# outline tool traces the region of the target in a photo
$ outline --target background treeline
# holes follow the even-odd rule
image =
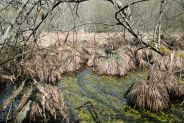
[[[121,31],[124,29],[120,26],[111,26],[117,23],[114,17],[116,10],[112,4],[106,1],[100,0],[92,0],[80,3],[78,7],[77,15],[73,8],[77,6],[70,3],[64,3],[58,6],[57,9],[53,10],[51,14],[47,19],[42,29],[50,31],[58,30],[61,31],[66,31],[72,28],[77,25],[88,23],[102,23],[102,25],[98,24],[88,24],[82,27],[85,31],[92,32],[97,31],[95,32]],[[131,7],[132,13],[132,22],[135,28],[137,28],[143,31],[153,31],[158,20],[159,14],[160,4],[160,0],[152,0],[144,3],[137,4]],[[162,30],[166,32],[182,32],[184,29],[184,0],[168,0],[163,14],[162,21]],[[15,10],[19,8],[21,2],[14,0],[14,4],[8,5],[7,3],[13,0],[1,0],[0,5],[0,10],[6,6],[8,6],[0,14],[0,24],[2,25],[8,23],[14,15]],[[34,8],[36,13],[36,9],[40,9],[44,12],[49,8],[46,4],[39,8]],[[113,0],[121,2],[124,5],[129,3],[134,0]],[[110,25],[103,25],[108,24]]]
[[[77,16],[75,12],[71,10],[74,6],[70,5],[72,4],[65,3],[65,5],[58,8],[60,11],[56,9],[53,13],[55,17],[51,20],[50,24],[46,24],[47,26],[46,28],[50,30],[59,30],[63,31],[68,30],[74,26],[87,23],[101,23],[103,24],[101,25],[99,24],[89,24],[82,27],[87,31],[91,32],[95,31],[99,32],[114,31],[123,31],[122,26],[113,26],[103,25],[104,24],[106,24],[115,25],[117,22],[114,17],[116,10],[113,5],[108,2],[106,2],[102,0],[91,0],[93,1],[89,1],[81,3],[77,12],[78,16]],[[132,22],[135,28],[137,28],[143,31],[153,31],[157,22],[159,17],[160,1],[161,0],[153,0],[146,2],[138,4],[137,4],[131,7],[132,13]],[[184,31],[184,1],[182,0],[168,0],[164,12],[162,19],[162,29],[163,31],[178,32]],[[121,1],[124,5],[129,3],[134,0],[118,0]]]

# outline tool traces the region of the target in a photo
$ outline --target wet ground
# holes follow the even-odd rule
[[[177,122],[179,123],[184,121],[184,106],[182,106],[178,103],[171,106],[171,110],[167,112],[155,112],[155,113],[148,111],[143,111],[134,109],[126,105],[126,99],[124,96],[126,92],[133,82],[138,80],[143,79],[147,76],[147,70],[141,71],[132,72],[127,75],[128,76],[122,77],[98,76],[91,73],[90,69],[85,69],[76,76],[65,76],[61,81],[58,86],[60,91],[63,92],[65,99],[67,103],[71,108],[71,116],[77,119],[77,118],[83,123],[93,123],[95,119],[97,123],[99,121],[105,123],[125,123],[123,122],[132,123],[138,123],[142,122],[151,123],[156,123],[160,122],[167,123]],[[0,105],[11,93],[13,88],[11,83],[4,83],[0,85]],[[3,111],[0,111],[0,122],[5,121],[6,117],[9,107]],[[10,118],[13,116],[10,113]]]
[[[149,111],[140,111],[132,108],[126,105],[126,99],[124,96],[127,90],[133,82],[141,79],[145,79],[147,75],[147,71],[142,71],[132,72],[128,75],[124,77],[119,78],[115,77],[103,76],[98,76],[91,73],[89,69],[85,69],[85,70],[81,72],[76,76],[65,76],[62,81],[59,85],[59,89],[64,93],[65,98],[67,102],[71,107],[72,113],[73,116],[78,117],[80,121],[85,123],[94,122],[95,118],[99,121],[104,122],[115,122],[113,123],[124,122],[133,123],[148,122],[152,123],[153,122],[157,123],[158,122],[166,122],[164,123],[173,122],[184,122],[184,107],[180,106],[180,104],[176,104],[171,106],[171,111],[165,112],[156,113],[152,113]],[[89,104],[94,106],[88,107],[83,104]],[[95,112],[97,113],[91,113],[91,111]],[[88,108],[92,108],[91,110]]]

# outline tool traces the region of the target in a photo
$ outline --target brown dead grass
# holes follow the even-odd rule
[[[166,73],[161,71],[161,70],[158,69],[160,68],[153,68],[152,70],[151,68],[149,75],[148,74],[148,79],[151,83],[156,84],[162,84],[167,90],[169,94],[171,90],[176,86],[178,86],[178,83],[176,77],[175,78],[174,74],[170,73]]]
[[[33,82],[32,86],[34,86],[34,88],[32,87],[27,88],[21,98],[19,106],[18,105],[16,120],[18,122],[26,121],[27,122],[51,122],[53,121],[69,123],[70,121],[69,115],[68,108],[64,101],[62,94],[58,91],[57,87],[49,84],[41,84]]]
[[[170,102],[169,96],[167,91],[168,90],[164,88],[162,84],[153,84],[148,81],[141,81],[139,82],[135,82],[131,87],[127,95],[128,104],[134,107],[144,109],[148,109],[154,111],[161,111],[169,108]]]
[[[93,65],[93,71],[98,74],[103,75],[101,74],[106,75],[113,75],[122,76],[126,75],[129,71],[134,70],[136,67],[135,60],[131,53],[131,52],[127,51],[132,49],[129,49],[123,48],[119,50],[112,56],[108,57],[106,56],[102,57],[98,57],[94,58]]]
[[[63,48],[51,47],[52,48],[42,49],[37,49],[27,54],[22,57],[14,58],[10,61],[2,65],[0,72],[3,75],[10,75],[22,80],[28,78],[33,78],[40,82],[54,83],[61,79],[61,75],[67,73],[74,72],[81,68],[83,63],[84,62],[85,62],[83,54],[79,53],[80,52],[75,52],[67,47]],[[5,58],[1,58],[1,62],[12,57],[18,55],[10,48],[6,48],[2,49],[1,55],[2,54],[4,54]],[[32,49],[27,48],[25,52],[30,50]]]
[[[170,101],[172,101],[176,99],[181,99],[181,97],[183,101],[183,86],[182,86],[179,84],[178,84],[177,80],[173,74],[165,73],[160,71],[159,68],[154,68],[153,70],[152,68],[148,76],[147,80],[136,82],[135,81],[129,89],[126,96],[128,101],[128,104],[131,106],[142,109],[148,109],[154,111],[162,111],[166,109],[169,109],[170,105]]]
[[[158,64],[161,70],[166,71],[171,71],[169,72],[173,71],[177,71],[180,70],[184,68],[184,59],[178,56],[177,56],[175,52],[172,52],[170,55],[166,56],[165,56],[162,58],[157,60],[156,64]],[[183,54],[182,52],[181,54]]]
[[[160,70],[165,71],[169,71],[171,72],[178,71],[184,68],[184,59],[183,55],[184,56],[183,52],[176,51],[178,52],[172,51],[169,55],[165,56],[162,56],[152,50],[148,48],[143,48],[145,49],[138,50],[136,53],[136,57],[138,64],[139,67],[141,68],[152,65],[158,66]]]

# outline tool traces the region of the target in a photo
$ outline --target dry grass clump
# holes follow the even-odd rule
[[[175,42],[177,41],[177,38],[175,36],[171,36],[167,35],[168,36],[162,35],[160,35],[160,38],[163,43],[170,47],[173,47]]]
[[[13,47],[9,45],[3,45],[5,46],[1,47],[0,54],[0,63],[1,65],[0,70],[0,74],[3,75],[13,75],[14,71],[15,73],[17,69],[16,68],[16,64],[21,61],[21,60],[24,56],[22,55],[15,58],[12,58],[21,53],[22,53],[23,50],[17,46],[13,46]],[[7,62],[8,61],[10,62]]]
[[[61,122],[61,121],[66,123],[67,122],[69,123],[70,121],[69,115],[68,108],[65,103],[63,97],[56,87],[48,84],[41,84],[34,82],[33,83],[32,87],[26,88],[25,92],[24,93],[21,97],[19,107],[18,105],[17,112],[16,121],[19,122],[54,122]],[[33,87],[34,85],[34,89]]]
[[[184,34],[182,35],[181,36],[177,41],[177,38],[175,37],[165,37],[165,41],[169,42],[167,41],[171,42],[169,43],[170,44],[166,43],[171,46],[172,49],[179,50],[184,50],[184,42],[183,44],[184,40]]]
[[[108,75],[112,75],[123,76],[125,75],[130,71],[136,68],[135,60],[132,55],[131,52],[127,51],[124,49],[122,50],[118,50],[114,55],[109,58],[105,57],[98,57],[94,58],[93,63],[93,71],[98,74]]]
[[[177,71],[183,68],[184,66],[184,62],[183,57],[182,59],[179,55],[178,57],[175,52],[172,52],[171,54],[162,58],[156,61],[158,62],[155,64],[158,64],[160,69],[164,71],[168,71],[172,72],[173,71]]]
[[[104,47],[113,47],[115,51],[116,50],[119,49],[122,45],[127,44],[128,41],[124,39],[123,39],[120,37],[112,37],[114,38],[110,38],[106,39],[109,41],[105,44],[104,43]]]
[[[128,101],[128,104],[134,107],[140,108],[143,109],[148,109],[154,111],[161,111],[165,109],[168,109],[170,104],[170,99],[171,101],[174,99],[183,97],[184,88],[181,88],[182,86],[178,84],[177,80],[173,74],[164,73],[159,70],[158,68],[154,68],[153,70],[152,68],[147,78],[147,80],[138,82],[134,82],[128,91],[126,96]]]
[[[149,74],[147,78],[151,83],[156,84],[162,84],[168,91],[170,94],[170,90],[171,91],[173,87],[177,86],[178,84],[176,77],[172,74],[168,73],[165,73],[160,70],[158,69],[160,68],[153,68],[155,69],[151,69]]]
[[[15,97],[20,95],[20,93],[23,93],[19,104],[16,118],[17,122],[21,122],[25,121],[32,122],[49,122],[47,121],[69,122],[70,119],[68,115],[68,109],[64,102],[63,97],[54,85],[57,81],[61,79],[61,74],[67,72],[71,72],[75,71],[81,67],[82,57],[78,54],[63,48],[61,49],[54,49],[50,48],[46,49],[33,49],[26,48],[26,51],[22,51],[27,53],[23,55],[18,55],[22,52],[14,52],[14,49],[12,47],[8,47],[4,46],[0,51],[1,55],[0,63],[7,61],[9,61],[1,65],[0,74],[1,74],[0,79],[8,78],[13,79],[13,82],[18,82],[22,85],[20,89],[15,90],[15,91],[5,103],[4,108],[11,103]],[[26,85],[22,84],[20,83],[26,83]],[[19,48],[22,50],[20,46]],[[23,92],[22,90],[23,87]]]
[[[174,52],[174,51],[169,54],[171,55],[163,56],[159,55],[159,54],[152,50],[148,48],[143,48],[145,49],[141,49],[136,52],[136,56],[135,54],[139,67],[142,67],[147,66],[151,64],[155,64],[155,65],[159,66],[160,70],[167,71],[171,71],[169,72],[176,71],[177,71],[183,68],[184,66],[184,54],[181,52]]]
[[[0,72],[3,75],[14,75],[16,79],[17,78],[23,80],[26,78],[33,78],[40,82],[54,83],[61,79],[62,74],[74,72],[82,67],[82,63],[85,62],[84,58],[80,53],[76,52],[73,51],[67,48],[53,48],[41,49],[37,48],[32,51],[29,50],[33,50],[27,47],[25,52],[30,51],[30,52],[24,55],[20,55],[19,57],[13,58],[15,56],[19,55],[20,52],[14,52],[13,48],[4,47],[1,52],[2,56],[5,56],[5,58],[1,58],[0,62],[6,61],[7,60],[12,58],[14,59],[2,65]],[[17,47],[20,48],[21,50],[21,47]]]
[[[161,83],[165,86],[169,93],[170,95],[171,93],[171,91],[174,87],[179,86],[176,78],[173,74],[168,74],[164,76],[164,81],[161,81]]]
[[[148,74],[147,79],[148,80],[152,81],[153,83],[157,82],[161,80],[163,80],[164,76],[163,72],[161,70],[160,71],[158,67],[154,66],[150,69],[150,70]]]
[[[165,109],[168,109],[170,104],[169,96],[167,91],[168,90],[164,88],[162,84],[153,84],[148,81],[139,81],[141,82],[136,82],[131,86],[127,95],[128,104],[134,107],[144,109],[148,109],[154,111],[161,111]]]
[[[137,51],[136,52],[136,56],[135,54],[139,67],[149,66],[147,65],[152,64],[154,63],[159,59],[162,57],[157,53],[151,49],[149,48],[143,48],[145,49],[141,49]]]

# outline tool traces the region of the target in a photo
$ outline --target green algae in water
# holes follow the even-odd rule
[[[3,110],[3,107],[0,103],[0,110]]]
[[[147,70],[133,72],[129,73],[126,77],[121,77],[101,76],[92,74],[88,68],[80,73],[76,76],[67,76],[63,77],[63,81],[59,85],[60,89],[64,94],[65,98],[74,112],[82,123],[89,123],[94,122],[87,108],[82,108],[79,110],[73,110],[78,107],[89,101],[90,101],[95,105],[95,109],[101,121],[107,123],[137,123],[141,122],[150,123],[161,122],[165,123],[172,122],[182,122],[184,114],[183,108],[177,108],[172,104],[171,111],[166,113],[160,112],[154,113],[146,110],[142,111],[141,110],[137,110],[126,105],[126,100],[124,96],[126,92],[133,82],[138,80],[145,79],[147,75]]]

